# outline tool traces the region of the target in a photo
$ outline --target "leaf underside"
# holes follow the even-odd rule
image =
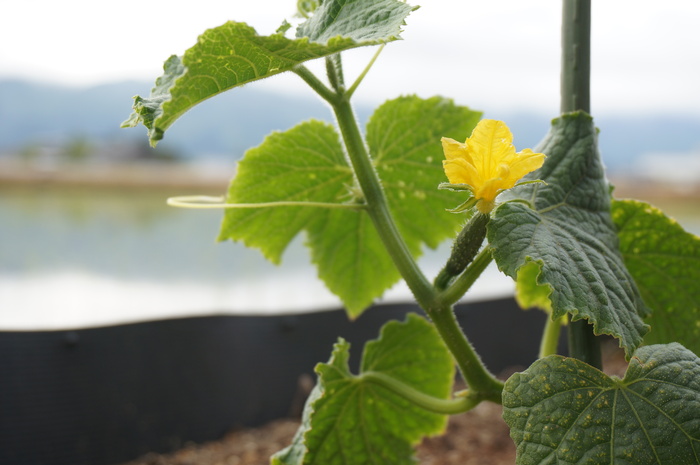
[[[182,57],[172,56],[164,64],[164,74],[157,81],[149,97],[135,96],[132,115],[121,126],[133,127],[143,122],[152,145],[163,138],[164,132],[184,113],[199,103],[224,91],[290,70],[304,62],[358,47],[380,44],[398,39],[404,19],[414,9],[407,4],[394,0],[328,0],[315,12],[314,16],[299,26],[295,40],[285,37],[283,31],[263,37],[245,23],[230,21],[218,27],[205,31],[194,46],[187,50]]]
[[[648,344],[679,342],[696,354],[700,354],[700,281],[700,238],[687,232],[674,220],[666,216],[658,209],[643,202],[631,200],[613,201],[612,213],[620,240],[620,249],[626,265],[640,289],[641,295],[653,311],[645,320],[651,326],[651,330],[643,340]]]
[[[637,351],[631,361],[624,379],[612,378],[579,360],[553,355],[537,361],[526,372],[514,374],[506,383],[503,396],[504,418],[511,428],[511,435],[517,446],[517,465],[629,465],[678,465],[700,464],[700,358],[682,346],[675,344],[646,346]]]
[[[442,134],[467,135],[478,120],[480,114],[441,98],[402,97],[383,104],[372,116],[367,126],[367,142],[395,220],[411,252],[418,257],[422,246],[435,247],[448,237],[453,237],[460,225],[461,217],[445,212],[444,207],[454,202],[454,195],[435,188],[443,178],[439,140]],[[218,240],[241,240],[248,246],[259,248],[268,259],[278,264],[287,245],[300,232],[305,231],[313,262],[317,265],[318,275],[330,290],[341,298],[351,317],[355,317],[401,278],[365,211],[296,207],[259,209],[230,209],[226,211]],[[311,120],[282,133],[273,133],[259,147],[249,150],[239,164],[237,174],[230,185],[227,203],[257,203],[283,200],[332,203],[362,202],[362,198],[342,149],[339,136],[331,125]]]
[[[413,464],[413,447],[423,436],[443,432],[447,416],[422,410],[384,388],[363,380],[361,374],[372,371],[385,374],[431,396],[445,399],[449,396],[454,374],[454,365],[448,350],[431,324],[415,314],[409,314],[405,322],[391,322],[384,326],[379,339],[368,343],[364,350],[360,376],[353,376],[348,369],[349,344],[341,339],[335,346],[329,363],[320,363],[316,369],[319,376],[319,383],[307,402],[301,427],[291,445],[271,458],[273,465],[362,465],[373,463],[388,465]]]
[[[519,286],[520,290],[536,292],[538,296],[520,297],[526,301],[541,299],[543,285],[549,287],[553,319],[570,314],[574,320],[585,319],[592,323],[596,334],[608,334],[617,338],[629,357],[641,343],[648,329],[639,315],[648,313],[634,281],[627,270],[620,254],[616,229],[611,219],[609,189],[597,149],[597,134],[591,117],[584,113],[571,113],[554,120],[550,133],[535,151],[545,153],[547,158],[543,167],[527,176],[525,180],[541,179],[547,183],[530,184],[515,188],[503,195],[502,199],[525,199],[533,208],[518,202],[507,202],[497,208],[488,229],[488,238],[494,250],[494,257],[500,269],[516,280],[519,269],[532,261],[541,268],[536,283],[530,282],[535,275],[531,270],[525,275],[530,281]]]

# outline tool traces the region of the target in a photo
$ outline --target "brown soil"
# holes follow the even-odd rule
[[[515,461],[515,446],[509,436],[509,429],[501,417],[501,406],[490,403],[483,403],[465,414],[451,416],[445,435],[425,439],[417,448],[418,463],[422,465],[513,465]],[[138,459],[121,465],[267,465],[271,455],[288,445],[297,429],[300,421],[293,419],[282,419],[270,423],[262,427],[235,431],[218,441],[201,444],[191,444],[171,454],[149,454]],[[603,350],[605,372],[611,375],[622,376],[626,368],[626,364],[620,350],[612,344],[604,344]],[[512,373],[503,373],[501,377],[505,378]]]
[[[420,465],[511,465],[515,463],[515,447],[509,436],[507,426],[500,417],[501,409],[499,405],[483,403],[466,414],[451,417],[446,435],[426,439],[419,445],[417,454]],[[260,428],[242,430],[230,433],[220,441],[188,446],[174,453],[165,455],[150,454],[124,465],[261,465],[268,464],[271,455],[288,445],[299,424],[297,420],[286,419],[272,422]]]

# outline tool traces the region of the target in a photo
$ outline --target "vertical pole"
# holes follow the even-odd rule
[[[590,113],[590,56],[591,52],[590,45],[591,21],[591,0],[563,0],[562,41],[561,95],[561,113],[565,113],[580,110]]]
[[[564,113],[581,110],[590,113],[590,66],[591,0],[563,0],[562,31],[561,103],[561,112]],[[569,355],[585,362],[598,369],[602,369],[602,358],[599,338],[594,335],[592,326],[584,319],[569,323],[568,329],[569,343]]]

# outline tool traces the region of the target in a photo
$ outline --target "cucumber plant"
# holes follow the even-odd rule
[[[349,371],[349,343],[339,338],[328,362],[316,365],[318,381],[306,404],[301,427],[290,445],[270,458],[274,464],[413,464],[413,446],[424,436],[442,432],[448,416],[468,411],[481,402],[499,402],[517,448],[517,464],[700,464],[700,285],[700,240],[654,207],[641,201],[615,199],[597,150],[597,130],[589,113],[590,0],[563,0],[562,110],[538,148],[515,151],[508,126],[445,98],[396,97],[378,107],[361,132],[350,100],[382,48],[399,38],[405,19],[415,8],[398,0],[301,0],[297,5],[303,20],[292,36],[286,20],[275,34],[261,36],[248,24],[231,21],[205,32],[184,55],[169,58],[149,97],[135,97],[133,113],[123,126],[144,125],[153,146],[179,116],[202,101],[220,93],[280,73],[294,73],[330,105],[335,123],[312,120],[268,136],[260,145],[246,152],[224,198],[194,197],[170,199],[172,205],[226,208],[218,239],[244,242],[277,264],[290,241],[303,232],[320,280],[341,299],[350,317],[356,317],[398,280],[404,279],[425,314],[387,323],[378,338],[364,346],[359,374]],[[524,307],[540,307],[549,313],[538,361],[503,382],[489,372],[457,323],[453,308],[491,261],[516,282],[517,300]],[[616,337],[630,364],[622,379],[601,372],[599,334]],[[425,246],[434,248],[450,237],[455,242],[444,268],[433,281],[415,263]],[[353,82],[347,82],[341,53],[357,47],[378,47],[377,54]],[[564,325],[569,333],[569,357],[555,353],[560,331]],[[312,59],[325,60],[326,80],[316,75],[305,64]],[[468,389],[451,395],[456,368]]]

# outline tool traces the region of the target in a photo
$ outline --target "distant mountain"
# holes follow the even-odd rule
[[[53,143],[77,136],[99,141],[145,141],[145,128],[120,129],[118,125],[130,115],[131,98],[136,94],[147,95],[152,84],[143,82],[124,82],[85,88],[71,88],[13,80],[0,80],[0,153],[16,150],[31,143]],[[272,130],[284,130],[309,117],[333,121],[326,105],[309,92],[308,96],[282,95],[261,91],[253,87],[246,86],[201,103],[175,123],[161,144],[165,148],[171,148],[187,157],[230,157],[237,159],[249,148],[259,144]],[[700,151],[700,115],[692,118],[670,114],[648,115],[596,115],[596,123],[600,129],[600,146],[606,166],[613,172],[629,173],[646,155],[664,153],[691,153]],[[518,148],[535,146],[547,132],[552,115],[514,113],[509,115],[499,114],[506,121],[513,131]],[[365,122],[372,109],[360,105],[357,116]]]
[[[76,136],[102,141],[146,140],[145,127],[122,129],[119,125],[131,114],[131,102],[134,95],[148,95],[152,84],[141,82],[124,82],[85,88],[60,87],[23,81],[0,81],[0,152],[15,150],[29,143],[55,143]],[[225,156],[240,157],[246,149],[259,144],[264,136],[275,130],[284,130],[307,118],[331,119],[331,115],[327,107],[311,95],[307,98],[272,94],[245,87],[203,102],[178,120],[159,145],[175,149],[189,157],[204,156]]]

